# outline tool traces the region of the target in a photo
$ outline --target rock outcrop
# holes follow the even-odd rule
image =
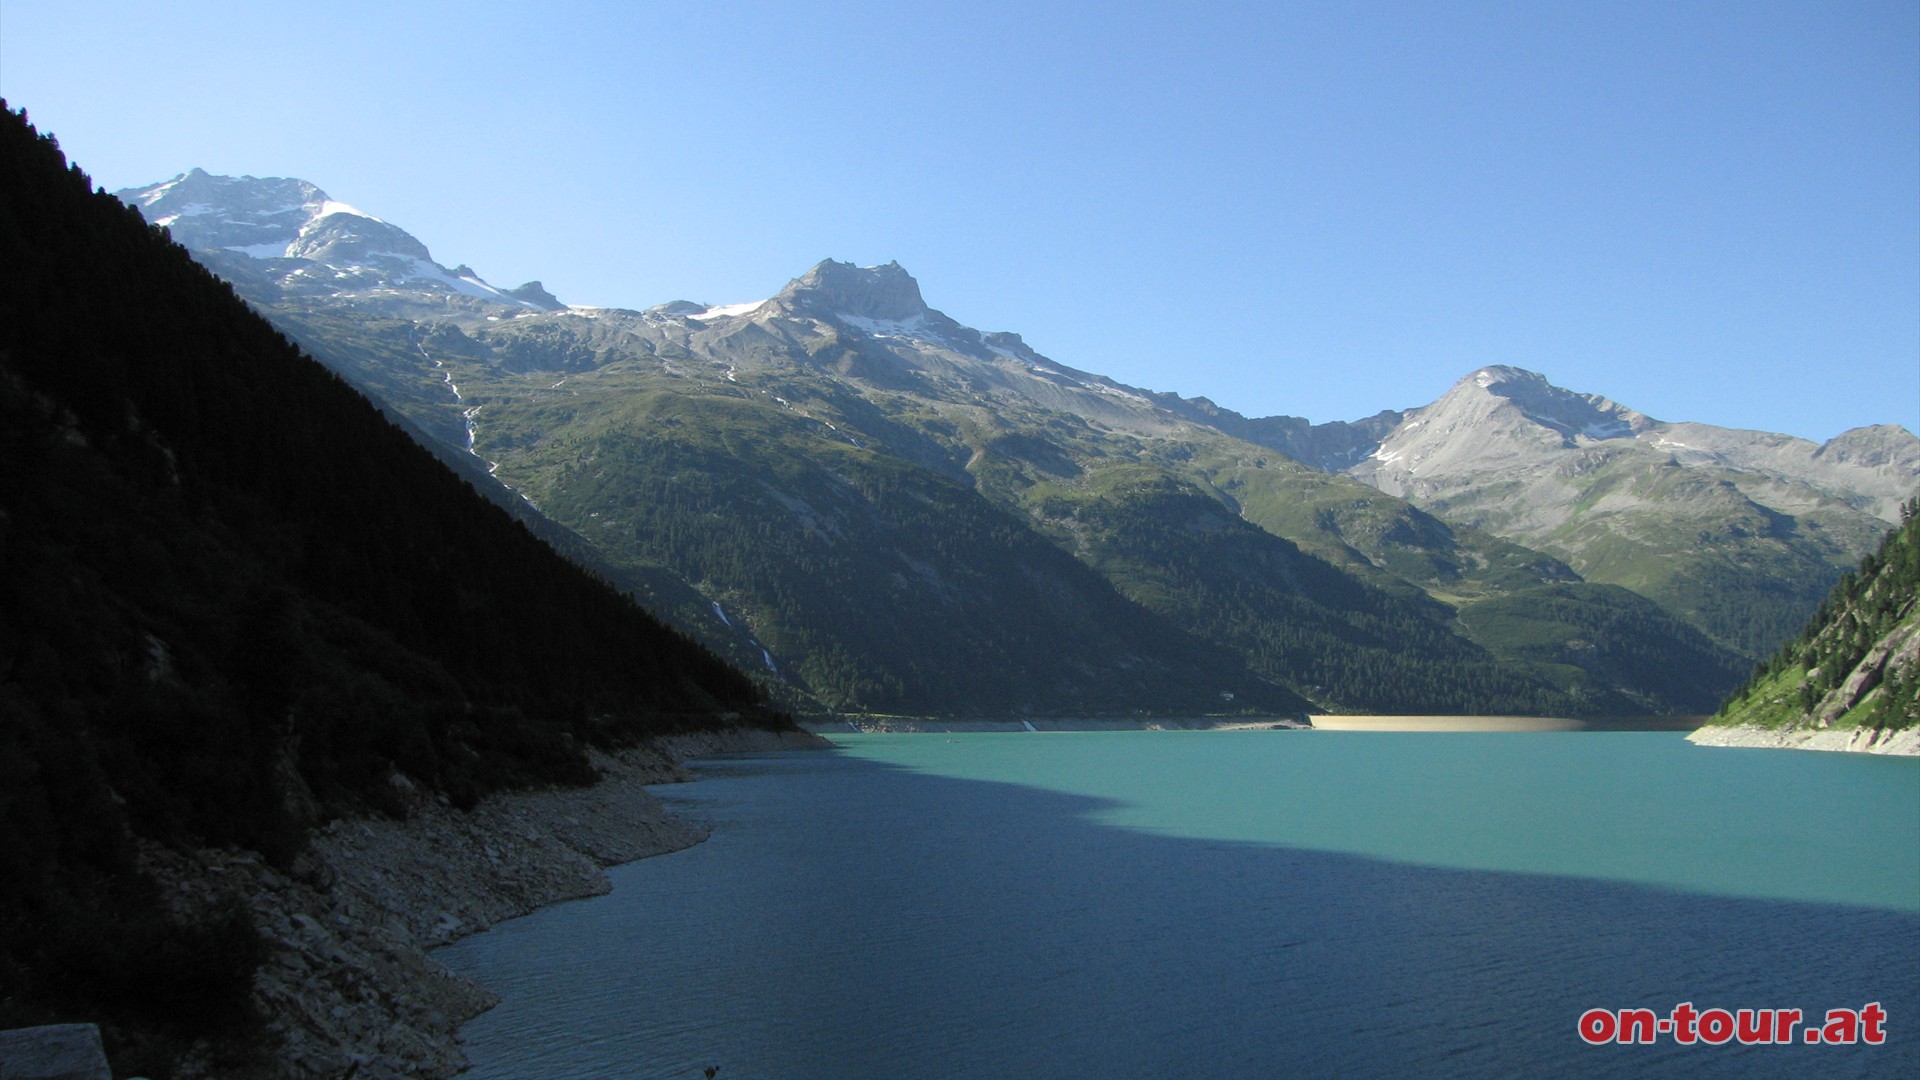
[[[98,1026],[91,1024],[59,1024],[0,1031],[0,1080],[113,1080]]]

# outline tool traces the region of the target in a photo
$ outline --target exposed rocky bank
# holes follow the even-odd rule
[[[455,1034],[460,1024],[494,1005],[495,995],[437,963],[427,950],[554,902],[609,892],[605,866],[686,848],[707,838],[706,828],[670,815],[645,786],[691,778],[682,762],[700,754],[825,746],[812,734],[736,731],[682,736],[592,760],[604,779],[592,787],[524,792],[489,797],[468,813],[421,796],[405,820],[336,820],[319,831],[288,873],[276,870],[250,851],[147,849],[142,861],[181,910],[198,912],[237,902],[251,915],[270,951],[255,977],[254,997],[266,1019],[267,1048],[258,1061],[221,1060],[205,1045],[182,1067],[181,1075],[254,1078],[447,1077],[467,1067]]]
[[[1689,741],[1705,746],[1779,748],[1833,751],[1846,751],[1893,755],[1920,756],[1920,728],[1889,730],[1874,728],[1811,728],[1773,729],[1752,725],[1717,725],[1700,728],[1688,736]]]

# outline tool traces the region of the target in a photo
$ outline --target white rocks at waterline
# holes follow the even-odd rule
[[[1876,728],[1821,728],[1771,729],[1748,725],[1717,725],[1700,728],[1688,736],[1689,741],[1701,746],[1776,748],[1868,753],[1920,757],[1920,727],[1889,731]]]
[[[211,1047],[203,1047],[179,1068],[180,1076],[260,1080],[354,1076],[358,1080],[451,1076],[468,1066],[455,1035],[460,1024],[496,1004],[495,995],[437,963],[426,950],[558,901],[608,892],[611,887],[602,867],[688,847],[706,838],[707,829],[668,814],[646,785],[690,779],[680,761],[703,753],[786,749],[825,744],[815,736],[748,731],[683,735],[613,755],[594,753],[591,760],[604,779],[590,787],[491,795],[468,813],[419,797],[405,820],[337,820],[319,831],[288,874],[275,869],[254,853],[229,849],[183,853],[149,845],[141,858],[177,912],[197,917],[237,902],[256,925],[269,953],[254,977],[254,1000],[266,1018],[267,1059],[238,1071],[227,1061],[215,1068]]]

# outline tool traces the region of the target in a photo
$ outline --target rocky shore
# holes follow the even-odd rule
[[[150,847],[142,860],[180,911],[196,914],[240,905],[259,929],[269,951],[255,978],[254,997],[266,1021],[266,1045],[256,1060],[236,1061],[211,1045],[199,1046],[180,1074],[281,1080],[327,1077],[447,1077],[467,1066],[455,1034],[460,1024],[495,1004],[492,993],[437,964],[427,950],[554,902],[610,891],[603,867],[688,847],[706,838],[706,829],[668,814],[646,785],[690,779],[683,761],[702,754],[825,746],[816,735],[743,731],[684,735],[613,755],[593,755],[604,780],[588,788],[539,790],[489,797],[468,813],[419,795],[405,820],[361,819],[328,823],[286,873],[248,851],[204,850],[186,853]]]
[[[1773,729],[1750,725],[1717,725],[1700,728],[1687,737],[1689,741],[1702,746],[1778,748],[1920,756],[1920,727],[1890,731],[1874,728],[1807,728]]]

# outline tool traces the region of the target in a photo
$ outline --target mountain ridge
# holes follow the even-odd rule
[[[1736,596],[1717,612],[1725,584],[1676,598],[1588,550],[1616,547],[1622,516],[1565,514],[1599,530],[1583,544],[1527,532],[1516,514],[1409,490],[1413,505],[1381,488],[1381,447],[1420,425],[1391,409],[1356,423],[1313,425],[1289,416],[1250,420],[1205,400],[1153,393],[1052,361],[1015,335],[966,328],[928,305],[915,279],[895,262],[867,268],[826,259],[760,302],[538,311],[402,288],[275,292],[239,271],[232,280],[330,362],[444,441],[467,440],[521,496],[598,545],[614,563],[685,582],[677,618],[718,634],[713,604],[755,628],[743,662],[760,660],[818,694],[820,632],[840,633],[871,620],[871,612],[791,607],[800,577],[752,583],[742,574],[776,548],[843,544],[849,520],[872,521],[857,544],[904,589],[929,611],[964,572],[894,550],[902,533],[871,495],[892,486],[853,484],[862,517],[824,512],[839,497],[720,485],[713,509],[780,541],[728,555],[727,569],[655,540],[665,511],[636,503],[657,460],[681,460],[681,477],[766,472],[785,459],[825,466],[817,479],[908,463],[960,486],[934,498],[983,499],[1097,572],[1134,602],[1245,657],[1266,678],[1299,683],[1329,706],[1343,693],[1376,694],[1383,680],[1343,684],[1327,661],[1376,639],[1353,633],[1364,607],[1324,606],[1293,590],[1293,559],[1320,560],[1405,608],[1399,634],[1427,624],[1447,628],[1427,649],[1468,641],[1474,663],[1525,675],[1502,691],[1537,708],[1661,710],[1654,698],[1628,707],[1621,665],[1595,659],[1589,632],[1669,617],[1652,607],[1629,617],[1614,583],[1650,596],[1743,651],[1772,635],[1806,597],[1765,595],[1784,576],[1832,577],[1863,541],[1865,515],[1794,477],[1741,478],[1777,503],[1790,496],[1819,511],[1807,524],[1675,461],[1672,478],[1711,497],[1705,531],[1768,533],[1762,595]],[[1485,420],[1520,398],[1551,422],[1507,426],[1551,453],[1609,448],[1654,422],[1603,398],[1560,390],[1530,371],[1490,367],[1473,403]],[[1229,520],[1255,529],[1238,555],[1268,569],[1220,594],[1183,554],[1151,566],[1137,552],[1208,543]],[[1861,460],[1904,469],[1897,437],[1839,443],[1827,463],[1847,476]],[[883,699],[846,690],[877,638],[834,661],[832,707],[875,708]],[[1310,604],[1286,617],[1322,636],[1304,652],[1281,646],[1270,628],[1287,604]],[[1504,599],[1551,587],[1565,594],[1539,608],[1574,621],[1524,618]],[[1730,672],[1741,664],[1700,644],[1674,647],[1705,672]],[[787,458],[756,457],[729,429],[776,441]],[[704,416],[713,433],[660,422],[668,415]],[[464,400],[448,401],[433,376],[458,377]],[[1192,494],[1231,515],[1208,525]],[[1186,521],[1176,533],[1152,532],[1158,514]],[[922,679],[882,664],[896,688]],[[1231,618],[1196,601],[1227,595]],[[613,433],[646,432],[653,449]],[[1470,610],[1500,600],[1500,618]],[[246,258],[212,252],[209,266]],[[599,477],[583,488],[586,461]]]

